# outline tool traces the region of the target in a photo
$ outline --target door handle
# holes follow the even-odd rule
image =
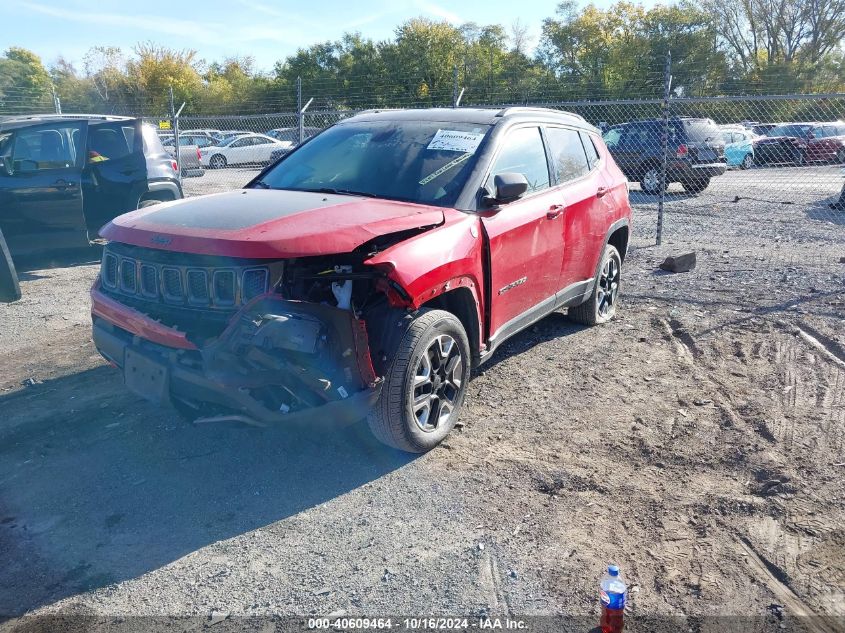
[[[608,188],[602,186],[598,188],[596,194],[597,198],[600,198],[604,196],[609,192]]]
[[[60,190],[71,189],[75,187],[75,182],[69,182],[65,180],[61,179],[54,183],[55,187]]]
[[[562,204],[558,204],[556,205],[552,205],[549,209],[546,215],[547,219],[553,220],[560,216],[565,210],[566,206]]]

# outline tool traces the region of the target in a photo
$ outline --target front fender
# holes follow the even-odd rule
[[[416,309],[440,295],[458,288],[466,288],[473,294],[479,319],[484,313],[484,276],[483,261],[484,243],[479,218],[475,215],[456,212],[446,214],[446,222],[439,227],[396,244],[367,260],[365,264],[381,268],[391,280],[400,286],[406,292],[405,303],[408,309]],[[484,331],[479,321],[479,332]]]

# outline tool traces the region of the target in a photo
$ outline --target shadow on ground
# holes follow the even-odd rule
[[[363,422],[340,429],[327,424],[324,428],[258,429],[227,424],[194,426],[180,420],[172,410],[156,408],[126,393],[118,373],[107,366],[52,380],[0,399],[0,517],[0,614],[17,614],[77,593],[143,575],[214,542],[267,526],[348,492],[412,461],[413,456],[388,449],[375,441]]]
[[[20,280],[25,281],[41,278],[42,277],[32,272],[52,268],[63,268],[93,264],[99,262],[102,256],[102,245],[93,245],[87,248],[57,250],[34,255],[14,256],[14,264]]]

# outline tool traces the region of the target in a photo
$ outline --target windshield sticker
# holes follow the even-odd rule
[[[480,144],[484,136],[484,133],[477,133],[448,130],[439,129],[427,147],[430,150],[439,150],[474,153]]]
[[[419,181],[419,185],[426,185],[447,171],[467,160],[473,153],[468,152],[447,163],[426,177]]]

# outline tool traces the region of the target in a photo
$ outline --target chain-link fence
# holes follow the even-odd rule
[[[635,210],[634,246],[644,247],[662,244],[663,250],[704,249],[742,259],[742,265],[732,264],[734,270],[761,270],[777,261],[772,283],[790,276],[789,266],[818,264],[828,273],[842,276],[839,260],[845,253],[845,199],[841,199],[845,177],[845,94],[767,95],[686,98],[671,97],[667,80],[663,98],[587,101],[546,101],[531,98],[519,104],[572,111],[600,129],[613,157],[630,180],[630,198]],[[166,149],[179,158],[185,194],[191,197],[244,187],[262,168],[313,135],[361,110],[330,105],[344,101],[317,90],[312,101],[309,85],[298,82],[296,94],[290,99],[296,108],[273,113],[175,116],[177,103],[168,114],[143,117],[158,128]],[[464,107],[461,85],[442,86],[436,105]],[[468,107],[504,107],[502,103],[486,103],[476,96]],[[409,106],[402,102],[388,105]]]

